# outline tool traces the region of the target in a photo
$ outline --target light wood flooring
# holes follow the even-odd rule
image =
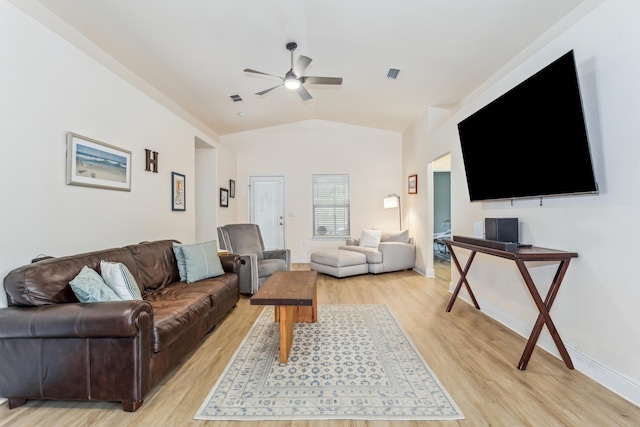
[[[449,297],[447,280],[425,278],[412,271],[375,275],[366,275],[340,279],[319,275],[318,294],[319,304],[387,304],[434,372],[464,413],[466,419],[459,421],[427,422],[317,421],[288,421],[258,423],[262,426],[320,427],[448,426],[640,426],[640,409],[576,371],[569,371],[560,360],[536,347],[526,371],[519,371],[516,367],[526,340],[459,300],[451,313],[444,312]],[[136,413],[123,412],[119,403],[103,402],[31,401],[23,406],[9,411],[7,404],[0,405],[0,426],[195,426],[212,425],[230,427],[244,427],[259,424],[255,422],[210,422],[192,420],[195,413],[263,308],[249,305],[248,297],[243,297],[238,305],[186,360],[146,397],[144,404]],[[295,269],[306,269],[309,265],[299,264]]]

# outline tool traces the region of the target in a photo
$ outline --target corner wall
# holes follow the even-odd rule
[[[252,175],[281,175],[285,177],[285,235],[287,247],[292,250],[292,262],[309,262],[310,253],[320,250],[335,249],[346,241],[312,239],[312,174],[349,174],[351,195],[351,236],[358,239],[363,229],[375,228],[397,230],[399,226],[398,210],[383,208],[383,198],[392,193],[400,195],[402,203],[406,203],[406,192],[403,188],[401,161],[402,141],[399,133],[318,120],[310,120],[291,124],[223,136],[222,143],[237,154],[238,160],[236,191],[236,201],[238,205],[238,222],[248,222],[248,178]],[[403,218],[403,229],[408,226]]]
[[[187,242],[195,241],[195,136],[214,146],[215,141],[64,39],[5,0],[0,0],[0,47],[4,64],[0,69],[1,96],[0,101],[0,129],[3,140],[0,146],[0,234],[3,243],[0,249],[0,276],[4,278],[11,269],[27,263],[39,254],[60,256],[158,239],[172,238]],[[126,192],[66,185],[66,134],[68,130],[132,152],[132,192]],[[171,212],[171,171],[185,174],[187,178],[186,212]],[[159,173],[145,172],[145,148],[159,152]],[[222,147],[222,156],[225,162],[235,163],[235,156]],[[6,306],[5,292],[0,292],[0,306]]]
[[[522,62],[468,102],[448,120],[435,129],[428,129],[429,111],[403,133],[404,159],[416,158],[420,169],[450,150],[452,156],[451,177],[453,234],[473,236],[473,223],[488,217],[518,217],[521,225],[521,241],[539,246],[578,252],[580,257],[572,261],[551,313],[560,334],[572,357],[576,368],[636,404],[640,404],[640,367],[636,356],[640,351],[640,312],[637,308],[640,293],[634,268],[637,262],[638,216],[640,209],[640,177],[638,163],[640,156],[640,64],[640,27],[637,23],[640,12],[640,3],[632,0],[609,0],[563,31],[534,50],[530,49]],[[536,200],[508,202],[470,203],[456,125],[460,121],[571,49],[575,50],[576,59],[596,176],[600,187],[600,195],[543,199],[543,206]],[[510,261],[479,255],[476,259],[468,277],[483,311],[522,335],[528,336],[537,316],[537,311],[515,265]],[[545,295],[557,266],[534,262],[529,268],[541,293]],[[426,196],[421,196],[411,208],[410,216],[426,218],[424,208]],[[554,345],[545,329],[539,345],[557,355]],[[459,276],[454,268],[451,283],[456,283]],[[428,236],[418,241],[419,247],[427,244]],[[467,255],[460,250],[462,264]],[[422,254],[425,266],[428,259],[427,254]],[[455,322],[455,307],[450,316]],[[545,173],[543,169],[530,173]]]

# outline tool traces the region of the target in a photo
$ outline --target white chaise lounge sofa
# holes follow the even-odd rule
[[[371,273],[376,274],[411,269],[415,266],[416,250],[414,240],[408,236],[408,230],[398,231],[364,230],[360,239],[351,239],[346,241],[346,245],[340,247],[336,250],[311,253],[311,269],[319,272],[337,277],[345,277],[354,275]]]

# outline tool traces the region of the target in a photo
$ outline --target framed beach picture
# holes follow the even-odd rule
[[[185,187],[185,175],[174,172],[173,171],[171,176],[172,184],[172,211],[186,211],[186,203],[185,196],[186,198]]]
[[[417,175],[410,175],[408,179],[408,193],[411,194],[417,194]]]
[[[220,207],[228,207],[229,195],[228,189],[220,188]]]
[[[132,156],[131,152],[96,140],[68,132],[67,137],[67,184],[125,191],[131,191],[131,166]]]

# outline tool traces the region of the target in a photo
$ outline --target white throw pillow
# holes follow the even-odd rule
[[[129,270],[124,264],[104,261],[101,261],[100,266],[102,276],[106,284],[123,300],[142,300],[141,292],[136,281]]]
[[[377,248],[380,242],[382,235],[382,230],[363,230],[360,240],[359,246]]]

